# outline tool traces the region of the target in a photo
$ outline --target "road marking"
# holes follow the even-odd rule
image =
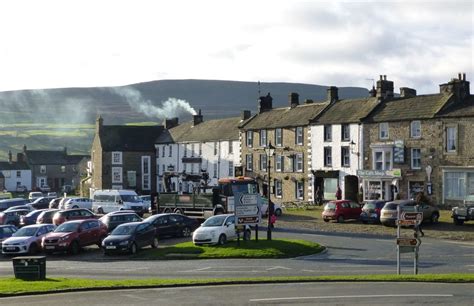
[[[266,269],[267,271],[274,270],[278,269],[291,270],[291,268],[289,268],[281,266],[277,266],[269,268]]]
[[[474,247],[474,244],[469,242],[455,241],[445,241],[445,242],[453,244],[463,245],[469,247]]]
[[[312,236],[321,237],[329,237],[326,235],[316,234],[312,234],[304,233],[300,235]]]
[[[147,301],[149,299],[140,296],[129,294],[122,294],[122,296],[137,300]]]
[[[325,296],[303,297],[295,297],[273,298],[251,299],[250,298],[249,302],[276,301],[302,300],[317,299],[338,299],[361,298],[373,298],[396,297],[453,297],[453,294],[388,294],[386,295],[359,295],[337,296]]]

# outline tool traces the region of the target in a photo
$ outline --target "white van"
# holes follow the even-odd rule
[[[145,211],[144,207],[143,202],[138,196],[136,192],[132,190],[113,190],[96,190],[93,194],[93,199],[92,210],[97,213],[102,214],[120,210],[133,210],[142,215]]]

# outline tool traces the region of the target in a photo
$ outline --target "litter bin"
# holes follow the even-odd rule
[[[20,257],[16,257],[12,258],[15,278],[26,280],[46,280],[46,256],[22,256]]]

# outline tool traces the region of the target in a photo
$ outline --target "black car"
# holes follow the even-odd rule
[[[0,250],[1,248],[2,242],[6,239],[12,236],[17,230],[17,229],[15,226],[11,225],[0,225]]]
[[[153,225],[147,222],[132,222],[119,225],[113,230],[111,234],[102,241],[102,247],[105,255],[112,253],[128,252],[134,254],[141,248],[148,245],[154,248],[158,248],[158,240],[156,235],[156,231]]]
[[[52,220],[55,213],[59,211],[59,209],[44,209],[46,210],[42,210],[40,214],[38,216],[36,220],[36,223],[39,224],[52,224],[53,222]]]
[[[37,218],[43,211],[46,211],[46,209],[42,209],[38,210],[34,210],[25,215],[20,216],[19,226],[22,227],[27,225],[36,224]]]
[[[19,227],[20,220],[20,216],[28,214],[31,210],[23,209],[15,209],[11,210],[7,210],[2,212],[0,212],[0,224],[8,224],[13,225],[17,227]]]
[[[153,215],[145,219],[144,222],[148,222],[155,226],[157,234],[160,238],[166,236],[190,237],[192,232],[198,227],[199,227],[199,223],[194,219],[180,214],[172,213],[161,214]]]
[[[381,210],[384,206],[386,202],[387,201],[379,200],[369,200],[364,202],[360,216],[361,221],[365,224],[368,223],[380,223],[380,216]]]
[[[29,204],[34,208],[37,209],[44,209],[49,208],[49,204],[52,199],[54,199],[54,197],[39,197]]]
[[[135,212],[122,212],[118,211],[120,212],[115,212],[107,214],[101,217],[100,220],[101,221],[107,226],[109,232],[113,231],[118,225],[126,223],[134,222],[138,222],[142,221],[142,217],[141,219]]]

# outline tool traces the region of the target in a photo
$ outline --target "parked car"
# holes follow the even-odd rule
[[[44,193],[52,191],[51,190],[51,189],[48,185],[44,184],[39,187],[38,188],[40,191]]]
[[[49,208],[51,209],[56,208],[60,207],[59,206],[60,201],[64,198],[60,197],[58,198],[56,198],[52,199],[49,203]]]
[[[190,237],[192,232],[199,226],[198,220],[180,214],[172,213],[166,213],[162,214],[153,215],[143,220],[152,224],[156,228],[158,237],[161,238],[167,236]]]
[[[0,251],[2,246],[3,241],[12,236],[17,230],[17,229],[15,226],[11,225],[0,225]]]
[[[210,217],[195,230],[192,237],[194,245],[211,244],[216,244],[223,245],[228,241],[237,238],[237,234],[235,224],[235,214],[223,214]],[[251,231],[249,227],[245,226],[243,237],[244,240],[250,240],[251,235]]]
[[[49,209],[42,211],[38,216],[36,222],[38,224],[52,224],[53,222],[52,220],[55,213],[59,211],[59,209]]]
[[[53,216],[53,224],[57,226],[67,221],[75,220],[94,219],[98,217],[91,211],[87,209],[79,208],[78,209],[62,210],[56,212]]]
[[[29,225],[22,228],[17,231],[9,238],[2,242],[2,252],[4,255],[19,254],[34,254],[41,250],[41,241],[43,237],[48,233],[54,230],[54,225],[50,224],[45,224],[39,225]]]
[[[262,216],[267,216],[268,214],[268,199],[264,197],[261,198],[262,203],[261,208]],[[283,211],[281,205],[273,201],[272,200],[274,207],[274,213],[277,217],[281,216]]]
[[[76,220],[65,222],[60,225],[52,232],[43,237],[42,244],[43,249],[46,254],[50,254],[54,252],[62,252],[66,251],[72,254],[77,254],[80,250],[83,247],[96,244],[100,247],[103,239],[107,236],[107,228],[100,220]]]
[[[63,197],[59,202],[57,206],[58,207],[50,207],[53,208],[66,209],[66,202],[70,200],[72,198],[70,197]]]
[[[138,197],[142,200],[143,204],[143,210],[146,212],[152,212],[150,211],[151,207],[151,195],[142,195]]]
[[[78,197],[76,198],[69,198],[69,199],[65,201],[64,207],[65,209],[78,208],[85,208],[91,210],[92,210],[92,200],[89,198],[82,197]]]
[[[416,206],[417,204],[415,200],[394,200],[396,201],[387,202],[381,211],[381,215],[380,220],[383,225],[390,226],[395,226],[397,218],[397,207],[400,206],[401,212],[415,212]],[[419,208],[419,212],[423,212],[423,222],[428,221],[432,223],[437,223],[440,215],[439,210],[436,206],[430,205],[426,203],[420,203]]]
[[[27,193],[28,191],[27,187],[23,185],[18,185],[16,188],[16,192],[19,193]]]
[[[134,254],[141,248],[148,245],[154,248],[158,248],[158,239],[156,235],[156,231],[153,225],[147,222],[134,222],[118,225],[111,233],[111,234],[102,241],[102,246],[105,255],[117,252],[127,252]]]
[[[325,204],[324,209],[322,213],[322,218],[325,222],[329,222],[331,220],[335,220],[339,223],[343,223],[345,220],[352,219],[359,219],[361,212],[361,207],[358,203],[348,200],[335,200],[329,202]]]
[[[116,211],[118,212],[113,212],[105,215],[100,218],[99,220],[104,223],[107,227],[108,231],[109,232],[113,231],[118,225],[131,222],[138,222],[142,221],[142,218],[137,215],[134,211]]]
[[[29,193],[28,198],[30,200],[34,200],[40,197],[43,197],[43,193],[39,191],[34,191]]]
[[[44,211],[48,210],[46,209],[41,209],[39,210],[35,210],[31,211],[25,215],[21,215],[20,218],[19,223],[19,227],[22,227],[28,225],[36,224],[38,216]]]
[[[0,212],[0,224],[8,224],[13,225],[17,227],[19,227],[20,221],[20,216],[28,214],[31,210],[27,209],[23,209],[19,208],[20,209],[11,209]]]
[[[32,201],[30,205],[34,207],[36,209],[44,209],[49,208],[49,205],[50,201],[54,198],[50,197],[40,197],[38,198],[37,198],[33,201]]]
[[[10,199],[6,199],[0,200],[0,211],[3,211],[11,207],[13,207],[28,204],[26,203],[30,203],[30,201],[22,198],[14,198]]]
[[[360,219],[364,224],[369,223],[379,223],[380,221],[380,214],[381,210],[385,204],[386,202],[387,201],[377,200],[367,200],[369,201],[365,201],[360,214]]]
[[[47,197],[56,198],[58,197],[57,193],[55,192],[48,192],[47,195]]]
[[[451,217],[453,219],[453,223],[457,225],[461,225],[465,222],[467,221],[474,220],[474,204],[473,202],[469,202],[467,203],[462,204],[464,205],[457,206],[452,208]]]

